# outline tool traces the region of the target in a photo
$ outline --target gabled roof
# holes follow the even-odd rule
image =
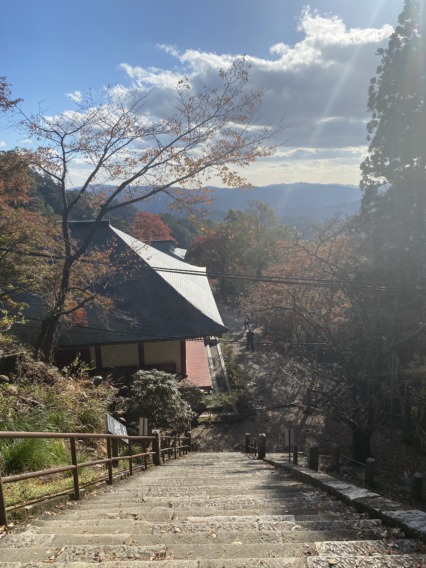
[[[87,326],[63,327],[58,338],[58,347],[80,347],[113,343],[127,343],[179,339],[179,340],[221,335],[227,330],[218,311],[206,274],[205,268],[194,266],[160,251],[111,226],[108,220],[99,225],[92,242],[94,247],[100,248],[114,241],[117,254],[128,254],[130,250],[134,257],[131,274],[117,281],[107,289],[107,295],[114,299],[114,309],[103,315],[94,305],[87,307]],[[19,330],[19,335],[34,337],[35,320],[42,317],[42,308],[39,299],[33,298],[30,302],[29,315],[35,319]],[[92,222],[70,222],[73,236],[78,239],[83,239],[92,226]]]
[[[199,311],[218,324],[224,326],[212,293],[211,288],[206,275],[206,268],[192,265],[177,259],[161,251],[142,242],[111,226],[112,231],[120,238],[150,267],[157,272],[158,276],[170,285],[172,289],[194,306]]]

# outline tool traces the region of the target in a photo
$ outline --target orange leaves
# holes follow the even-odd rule
[[[0,153],[0,199],[3,205],[15,205],[22,204],[28,201],[28,191],[35,186],[34,181],[30,168],[30,164],[32,155],[29,152],[13,150]]]
[[[87,326],[87,315],[86,310],[82,308],[77,308],[70,316],[71,321],[74,326],[78,326],[83,327]]]
[[[164,223],[158,215],[147,212],[139,212],[134,215],[132,226],[132,236],[148,244],[155,240],[174,240],[167,225]]]

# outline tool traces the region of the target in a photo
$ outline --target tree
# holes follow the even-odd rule
[[[80,102],[74,112],[66,112],[58,116],[36,116],[24,120],[23,126],[42,143],[38,153],[37,167],[59,183],[62,203],[61,221],[63,256],[59,286],[54,306],[44,320],[38,343],[47,358],[52,358],[57,328],[64,314],[74,267],[84,256],[100,223],[105,216],[119,209],[162,193],[168,194],[176,208],[195,205],[207,197],[208,190],[201,190],[214,175],[229,187],[241,187],[248,184],[236,170],[272,153],[268,142],[282,127],[255,126],[256,113],[261,103],[262,93],[248,89],[248,71],[244,60],[237,60],[226,70],[219,70],[220,88],[206,89],[193,93],[189,80],[181,80],[177,87],[175,113],[167,119],[157,119],[144,110],[150,95],[143,89],[123,94],[120,89],[111,89],[104,100],[97,103],[90,95]],[[70,232],[69,222],[73,211],[88,193],[92,195],[97,205],[94,214],[94,223],[84,242],[73,243]],[[67,189],[75,162],[86,164],[86,176],[77,193],[70,198]]]
[[[131,231],[133,236],[139,240],[149,244],[155,240],[174,240],[167,225],[164,223],[158,215],[144,211],[145,212],[136,212],[133,218]]]
[[[373,116],[367,126],[370,143],[368,155],[361,165],[363,196],[360,220],[372,246],[372,252],[382,269],[389,272],[390,260],[397,269],[393,277],[399,272],[405,281],[416,276],[424,277],[426,234],[426,101],[425,22],[424,3],[417,0],[406,0],[403,12],[399,15],[399,24],[390,38],[388,48],[379,50],[381,63],[377,70],[377,76],[370,81],[368,107]]]
[[[362,186],[364,193],[361,212],[356,226],[364,232],[372,261],[369,271],[363,274],[364,278],[385,283],[389,289],[381,298],[381,309],[375,311],[376,319],[371,321],[377,331],[375,360],[378,372],[391,374],[389,361],[398,359],[398,369],[402,372],[394,377],[395,389],[393,395],[400,400],[402,416],[410,417],[413,403],[403,378],[405,369],[416,355],[424,353],[425,311],[424,289],[426,285],[426,100],[425,19],[424,2],[417,0],[406,0],[396,28],[389,41],[387,48],[379,51],[381,62],[370,84],[368,106],[372,114],[368,129],[370,143],[368,155],[362,165]],[[407,432],[412,431],[408,417],[403,429]]]
[[[206,265],[210,273],[220,273],[220,291],[223,296],[234,295],[241,293],[247,289],[250,279],[243,280],[243,276],[260,277],[267,267],[277,261],[281,248],[277,243],[288,237],[288,229],[280,224],[272,209],[265,203],[256,200],[249,202],[249,206],[245,211],[229,210],[223,222],[207,228],[194,240],[188,252],[188,258],[196,263]],[[226,273],[231,273],[240,278],[232,280],[226,277]]]
[[[10,85],[7,81],[5,76],[0,76],[0,110],[4,112],[12,110],[23,100],[21,99],[11,99],[11,92]]]
[[[151,429],[170,429],[180,433],[187,431],[190,427],[193,414],[191,407],[182,397],[178,387],[179,383],[176,376],[155,369],[148,371],[140,370],[133,376],[129,396],[126,401],[126,417],[137,432],[139,417],[147,417]]]
[[[352,435],[353,457],[358,461],[363,461],[370,456],[370,441],[373,433],[382,426],[392,396],[390,376],[391,353],[384,336],[382,311],[386,305],[386,290],[376,283],[363,280],[359,275],[368,273],[371,266],[364,240],[348,232],[345,225],[330,222],[321,229],[315,242],[296,240],[283,242],[282,263],[268,268],[269,281],[257,284],[245,301],[245,307],[259,321],[265,321],[278,346],[284,343],[286,357],[294,357],[305,362],[304,371],[307,377],[312,376],[312,386],[319,394],[319,408],[324,414],[349,427]]]
[[[425,17],[423,3],[417,0],[406,0],[403,12],[399,15],[399,24],[390,38],[388,48],[377,51],[381,58],[381,63],[377,69],[377,77],[372,78],[369,89],[368,108],[373,115],[367,127],[370,143],[368,155],[361,166],[362,174],[362,187],[364,191],[363,208],[364,214],[373,213],[376,207],[381,207],[381,201],[395,200],[395,206],[401,207],[400,211],[419,220],[424,212],[424,188],[426,157],[426,111],[425,107],[426,83],[426,63],[424,59],[425,41]],[[396,220],[397,209],[391,210]],[[397,199],[402,193],[405,199]]]
[[[31,290],[42,291],[48,271],[48,262],[54,242],[55,228],[48,220],[42,218],[39,212],[30,210],[29,205],[35,184],[35,178],[29,166],[31,155],[27,153],[14,150],[0,153],[0,271],[1,275],[0,286],[0,331],[5,331],[11,326],[17,313],[22,306],[21,296]]]
[[[184,248],[188,248],[194,239],[200,233],[200,224],[188,215],[186,216],[174,215],[169,213],[160,214],[160,217],[164,223],[168,226],[172,236],[180,247]]]

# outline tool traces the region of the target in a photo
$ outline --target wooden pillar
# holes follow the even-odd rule
[[[138,346],[138,365],[140,369],[144,369],[143,368],[145,365],[145,358],[144,345],[143,343],[139,343]]]
[[[101,372],[103,367],[102,358],[101,346],[95,346],[95,358],[96,370],[97,372]]]
[[[187,371],[186,350],[186,341],[184,340],[180,342],[180,348],[181,368],[181,373],[182,377],[186,377],[187,375]]]

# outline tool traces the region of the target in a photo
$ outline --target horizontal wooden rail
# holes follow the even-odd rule
[[[71,472],[73,476],[73,490],[65,492],[71,494],[74,500],[80,500],[80,492],[79,469],[100,465],[105,465],[107,469],[107,483],[112,485],[114,474],[113,469],[115,465],[124,460],[128,460],[128,473],[133,476],[133,467],[135,460],[142,459],[143,463],[140,467],[147,469],[149,464],[161,465],[167,455],[168,459],[179,457],[191,451],[191,437],[190,433],[186,436],[161,436],[159,432],[149,436],[139,436],[104,434],[77,433],[37,432],[30,432],[0,431],[0,440],[27,439],[63,439],[69,443],[70,455],[70,465],[6,476],[0,476],[0,525],[8,526],[6,501],[4,496],[3,485],[20,481],[62,473]],[[77,456],[77,441],[90,440],[105,440],[107,457],[79,463]],[[128,453],[124,455],[117,455],[113,449],[113,445],[117,445],[121,441],[128,443]],[[137,452],[133,451],[133,443],[138,443]],[[141,452],[139,446],[143,446]]]

